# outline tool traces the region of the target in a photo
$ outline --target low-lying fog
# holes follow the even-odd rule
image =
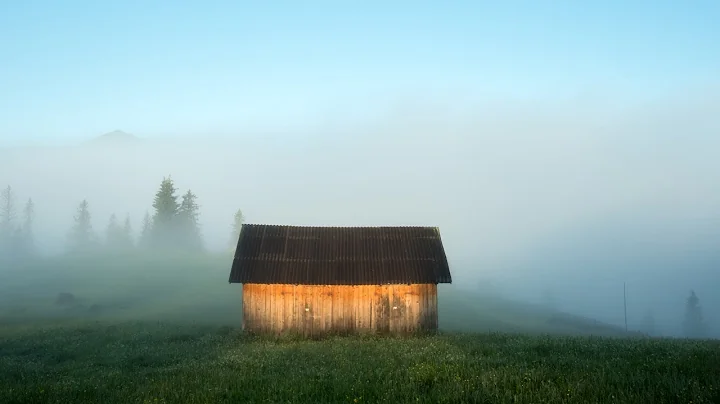
[[[299,225],[439,225],[456,287],[501,295],[623,325],[623,283],[627,288],[628,325],[638,328],[646,313],[653,311],[658,332],[678,336],[687,297],[695,290],[713,335],[720,335],[720,143],[720,97],[698,94],[691,98],[673,97],[633,108],[608,107],[613,103],[528,104],[494,102],[461,111],[427,106],[395,111],[376,121],[325,127],[311,133],[247,133],[231,137],[190,136],[180,139],[155,139],[148,133],[127,144],[104,143],[46,147],[38,146],[0,150],[0,186],[12,185],[19,208],[30,196],[36,204],[35,233],[39,249],[49,255],[61,253],[79,201],[88,200],[95,230],[102,233],[112,212],[122,219],[128,213],[137,232],[163,176],[170,175],[181,192],[191,189],[200,198],[202,230],[208,250],[227,250],[233,213],[241,207],[248,222]]]

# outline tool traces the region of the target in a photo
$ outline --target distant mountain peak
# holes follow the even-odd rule
[[[125,132],[121,130],[115,130],[102,135],[98,138],[111,139],[118,139],[137,140],[137,138],[133,135]]]
[[[114,131],[106,133],[91,140],[90,143],[97,144],[124,144],[133,143],[139,140],[137,137],[121,130],[114,130]]]

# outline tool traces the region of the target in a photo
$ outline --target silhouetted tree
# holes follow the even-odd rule
[[[29,198],[23,210],[23,221],[17,224],[17,211],[15,203],[15,195],[12,187],[8,186],[0,192],[0,255],[4,255],[5,258],[20,259],[30,257],[34,252],[34,236],[33,232],[34,212],[34,202]]]
[[[197,203],[197,196],[189,189],[183,196],[178,211],[178,227],[179,245],[183,248],[197,251],[203,248],[202,238],[199,225],[199,206]]]
[[[7,225],[9,225],[13,223],[17,216],[15,204],[15,195],[12,187],[9,185],[0,192],[0,223]]]
[[[701,307],[699,303],[699,299],[693,290],[686,301],[686,305],[685,316],[683,324],[684,335],[689,338],[700,338],[704,336],[704,325],[702,315]]]
[[[106,244],[108,249],[115,251],[127,251],[133,248],[132,231],[129,215],[126,218],[123,227],[119,225],[116,215],[112,213],[106,231]]]
[[[133,232],[132,226],[129,214],[128,213],[125,220],[122,231],[122,235],[121,246],[125,249],[131,249],[134,247]]]
[[[245,218],[241,209],[238,209],[234,215],[229,243],[231,247],[235,247],[237,244],[242,225],[245,220]]]
[[[34,227],[35,208],[33,200],[30,198],[26,203],[23,211],[24,215],[22,228],[20,233],[21,241],[20,243],[22,251],[25,256],[31,256],[35,254],[35,243],[33,227]]]
[[[91,222],[91,216],[87,200],[83,200],[78,206],[76,214],[74,218],[74,224],[69,236],[69,247],[71,251],[78,252],[86,251],[92,248],[95,242],[95,237]]]
[[[9,185],[0,192],[0,253],[9,253],[12,248],[12,241],[15,234],[15,222],[17,215],[15,204],[15,196],[12,187]]]
[[[161,183],[159,189],[156,194],[152,205],[155,210],[152,220],[152,238],[151,236],[152,245],[158,247],[169,247],[174,244],[176,225],[176,219],[179,208],[176,192],[177,190],[171,177],[165,177]]]
[[[143,219],[141,231],[140,236],[138,242],[138,247],[144,248],[148,248],[152,243],[151,236],[152,238],[152,220],[149,212],[146,212]]]
[[[110,216],[106,230],[106,247],[111,250],[120,250],[122,246],[123,238],[123,234],[122,229],[118,224],[116,215],[114,213]]]

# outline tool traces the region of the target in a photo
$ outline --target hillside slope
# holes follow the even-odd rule
[[[227,279],[231,256],[219,254],[211,256],[184,256],[162,257],[155,255],[127,257],[69,257],[41,260],[15,270],[0,272],[0,324],[32,324],[52,320],[107,320],[111,321],[138,320],[187,321],[200,323],[239,326],[241,322],[241,286],[228,284]],[[537,306],[464,290],[452,285],[441,285],[439,289],[439,325],[442,330],[476,332],[496,331],[526,333],[623,335],[625,331],[618,327],[549,310]],[[60,293],[73,294],[73,305],[58,305],[56,301]]]

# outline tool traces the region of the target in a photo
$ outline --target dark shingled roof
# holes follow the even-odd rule
[[[433,227],[316,227],[243,224],[241,230],[229,279],[231,283],[334,285],[451,283],[450,271],[438,229]]]

